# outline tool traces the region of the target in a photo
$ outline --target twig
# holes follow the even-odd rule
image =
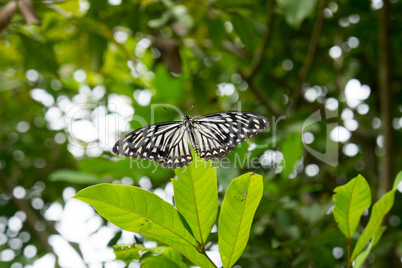
[[[293,104],[291,108],[291,113],[294,113],[298,106],[302,91],[303,84],[304,84],[311,69],[312,64],[314,60],[316,52],[318,45],[319,38],[321,34],[322,29],[324,20],[324,13],[323,11],[327,4],[327,0],[321,0],[318,11],[317,16],[313,30],[310,40],[307,54],[299,74],[298,81],[293,94]]]
[[[206,256],[206,257],[211,263],[211,265],[212,263],[214,267],[217,268],[217,266],[215,264],[210,258],[207,254],[204,248],[201,253],[205,256]]]
[[[232,53],[238,57],[243,60],[247,59],[247,53],[243,50],[239,48],[238,48],[231,42],[227,40],[226,40],[222,43],[222,47],[226,50]]]

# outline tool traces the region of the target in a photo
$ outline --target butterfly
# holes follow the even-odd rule
[[[176,121],[164,122],[148,125],[128,133],[116,142],[112,150],[115,154],[133,158],[138,158],[155,161],[164,166],[173,169],[186,166],[193,160],[191,152],[190,143],[198,156],[206,161],[223,157],[235,148],[235,146],[267,128],[270,122],[265,116],[256,113],[239,111],[228,111],[209,114],[192,119],[188,114],[183,116],[183,121]]]

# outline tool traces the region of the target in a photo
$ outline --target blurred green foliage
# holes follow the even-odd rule
[[[357,241],[352,253],[351,248],[352,238],[359,223],[361,217],[365,210],[369,208],[371,204],[371,196],[370,189],[364,177],[359,175],[345,185],[335,188],[335,194],[333,198],[335,205],[333,211],[334,216],[339,228],[348,240],[348,245],[347,249],[349,258],[347,267],[351,267],[353,262],[356,263],[352,266],[361,267],[371,250],[379,241],[387,226],[381,226],[385,216],[393,206],[395,194],[397,188],[395,187],[390,191],[383,195],[381,199],[373,205],[370,219],[365,229]],[[399,185],[402,180],[402,172],[399,172],[394,185]],[[366,245],[370,241],[371,241],[368,247],[363,251]]]
[[[238,264],[243,267],[343,267],[347,263],[345,254],[336,255],[334,249],[345,248],[347,243],[331,214],[333,189],[359,174],[365,176],[375,198],[384,175],[380,165],[384,155],[382,128],[387,122],[381,122],[379,78],[379,8],[374,1],[255,1],[241,0],[185,1],[126,0],[118,1],[94,0],[38,1],[33,0],[35,13],[41,24],[29,24],[20,9],[6,14],[3,9],[9,1],[0,1],[0,101],[0,256],[13,252],[15,258],[1,262],[0,267],[10,267],[11,263],[29,264],[53,250],[47,241],[50,235],[59,233],[54,222],[45,218],[44,214],[51,204],[68,202],[62,195],[67,186],[79,190],[98,181],[119,183],[131,181],[138,186],[140,178],[151,178],[153,190],[165,187],[174,172],[147,161],[132,161],[114,156],[110,150],[113,140],[103,132],[90,142],[75,138],[67,120],[72,107],[78,103],[87,109],[75,121],[87,120],[96,127],[96,113],[105,110],[105,114],[131,120],[125,112],[132,106],[134,113],[131,128],[150,123],[180,119],[177,113],[167,112],[162,107],[177,107],[185,113],[195,102],[195,108],[189,113],[194,116],[219,111],[240,109],[265,114],[272,122],[271,127],[251,140],[257,147],[252,151],[248,142],[239,145],[227,158],[229,162],[216,162],[220,195],[219,205],[231,179],[250,170],[263,175],[264,192],[252,226],[249,242]],[[401,1],[392,1],[389,15],[391,47],[387,55],[391,58],[392,70],[393,153],[391,158],[396,169],[391,171],[394,176],[402,163],[401,152],[402,81],[401,54]],[[402,254],[401,195],[396,193],[394,205],[385,221],[387,229],[367,260],[369,267],[398,267]],[[346,141],[332,143],[330,153],[337,156],[337,166],[329,165],[307,152],[307,147],[325,154],[331,130],[326,127],[331,123],[348,126],[350,111],[358,126]],[[361,110],[346,103],[345,86],[352,77],[370,87],[370,96],[361,102]],[[314,136],[308,144],[301,130],[307,118],[318,110],[323,119],[303,129]],[[21,228],[15,232],[6,224],[22,210],[26,215]],[[337,100],[336,116],[325,118],[325,105],[330,98]],[[22,253],[29,244],[37,248],[37,255],[30,259]],[[363,216],[356,232],[361,233],[368,222],[368,216]],[[273,164],[284,159],[287,176]],[[116,139],[127,130],[121,124],[113,133]],[[348,144],[357,144],[358,153],[349,153]],[[21,239],[21,244],[9,245],[12,238]],[[341,54],[335,57],[329,53],[340,50]],[[43,206],[35,205],[38,198],[43,201]],[[211,234],[210,239],[217,241],[217,235]],[[300,136],[305,142],[300,149]],[[76,244],[70,243],[79,252]]]

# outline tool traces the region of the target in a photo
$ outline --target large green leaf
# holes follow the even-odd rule
[[[173,206],[154,194],[137,187],[124,185],[104,184],[99,184],[84,189],[79,192],[74,197],[87,203],[93,206],[104,218],[123,229],[128,231],[141,233],[147,236],[151,237],[171,246],[180,252],[195,264],[204,267],[214,267],[205,255],[200,254],[197,250],[199,246],[195,238],[190,232],[188,225],[180,214]]]
[[[346,237],[350,239],[355,231],[359,223],[362,214],[371,204],[371,195],[370,188],[365,179],[360,175],[359,175],[353,179],[345,185],[335,188],[335,194],[333,198],[335,205],[333,212],[335,220],[338,224],[339,228]]]
[[[363,263],[372,249],[378,242],[382,236],[387,227],[383,226],[379,228],[371,240],[370,246],[365,250],[359,254],[356,258],[354,266],[356,268],[360,268]]]
[[[354,249],[350,260],[355,259],[357,255],[361,252],[367,243],[377,232],[383,220],[384,216],[388,213],[392,206],[394,201],[395,190],[392,190],[387,193],[378,201],[374,204],[370,218],[370,219],[364,231],[358,240]]]
[[[313,11],[316,5],[316,0],[277,0],[279,9],[284,13],[284,16],[288,24],[296,28],[298,28],[303,20]]]
[[[284,178],[288,178],[290,174],[294,169],[297,162],[301,157],[302,156],[303,148],[302,141],[300,133],[290,133],[285,139],[282,145],[281,151],[282,151],[284,158],[284,167],[282,173],[281,171],[281,176]]]
[[[211,167],[212,161],[205,162],[193,153],[193,161],[188,167],[184,167],[180,169],[174,169],[178,179],[172,179],[175,194],[174,197],[176,208],[186,219],[192,230],[194,237],[204,246],[217,217],[218,207],[217,182],[216,169]]]
[[[223,201],[219,218],[218,243],[223,265],[223,267],[232,267],[240,257],[244,250],[248,241],[252,222],[256,210],[262,197],[263,187],[262,176],[251,173],[247,173],[233,180],[226,193]]]

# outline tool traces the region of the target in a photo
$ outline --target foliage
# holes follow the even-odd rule
[[[393,206],[382,222],[370,220],[381,216],[390,203],[384,203],[384,194],[397,187],[397,179],[393,188],[392,181],[402,163],[401,56],[401,1],[310,1],[288,0],[265,1],[223,0],[210,1],[84,0],[38,1],[34,0],[2,1],[0,8],[0,267],[36,265],[53,255],[56,267],[73,267],[68,252],[74,251],[83,264],[89,260],[95,265],[107,266],[118,262],[111,257],[113,244],[135,244],[136,251],[142,244],[140,259],[133,261],[144,265],[180,263],[176,250],[147,237],[122,231],[101,218],[90,206],[70,198],[78,191],[93,184],[134,185],[137,192],[151,192],[175,204],[165,207],[175,217],[186,213],[188,237],[194,243],[205,243],[205,250],[218,254],[219,235],[208,224],[216,224],[232,179],[251,172],[262,175],[263,185],[261,203],[256,210],[247,245],[237,264],[244,267],[344,267],[350,260],[346,251],[348,239],[352,239],[351,249],[360,248],[354,255],[357,265],[364,260],[367,267],[398,267],[402,256],[402,195],[395,193]],[[156,122],[178,120],[195,103],[191,116],[236,109],[261,113],[273,123],[266,131],[241,144],[225,158],[212,163],[219,179],[213,188],[203,190],[211,199],[203,212],[194,207],[200,197],[179,181],[192,178],[178,173],[174,199],[171,194],[173,171],[150,161],[118,158],[109,151],[116,140],[130,130]],[[335,209],[336,219],[354,222],[348,227],[338,227],[331,214],[333,190],[340,185],[347,185],[354,195],[336,202],[363,202],[348,211]],[[363,189],[347,183],[358,174],[365,178],[368,187],[359,179]],[[361,213],[369,201],[375,204],[376,214],[373,207],[369,217]],[[203,221],[190,216],[191,211],[199,211]],[[203,179],[193,183],[199,187],[204,186]],[[183,263],[189,267],[189,261],[179,254]],[[95,249],[102,253],[89,256]],[[165,202],[152,195],[156,202]]]
[[[398,186],[402,181],[402,170],[396,178],[393,189],[387,193],[379,200],[374,204],[369,222],[357,242],[352,254],[350,251],[352,238],[363,212],[368,209],[371,203],[371,195],[369,186],[366,181],[365,178],[360,175],[353,179],[348,183],[346,185],[335,188],[335,194],[333,198],[335,204],[334,209],[334,216],[339,228],[348,239],[348,267],[351,267],[353,261],[356,261],[354,267],[361,267],[361,266],[374,246],[378,243],[386,228],[387,227],[381,225],[385,216],[390,210],[394,202],[394,196]],[[362,252],[363,248],[371,240],[369,247]]]
[[[345,236],[349,239],[351,239],[359,223],[362,214],[371,204],[371,194],[369,186],[366,181],[361,175],[353,179],[345,185],[340,187],[335,188],[334,192],[336,193],[333,198],[335,205],[333,213],[334,213],[334,217],[338,224],[338,226]]]
[[[194,155],[195,160],[187,167],[176,170],[177,179],[172,179],[175,196],[176,209],[156,195],[140,188],[126,185],[100,184],[83,189],[74,197],[91,205],[106,219],[125,230],[140,233],[170,246],[180,252],[194,264],[204,267],[216,267],[206,253],[205,248],[209,234],[215,221],[218,208],[217,197],[217,181],[215,169],[210,167],[211,163],[207,163]],[[242,254],[248,241],[252,220],[262,196],[262,176],[251,173],[247,173],[233,180],[227,191],[221,207],[218,234],[219,249],[222,257],[223,267],[232,267]],[[115,250],[117,258],[126,260],[128,258],[139,259],[139,251],[151,250],[141,247],[124,247],[124,252],[119,245]]]

